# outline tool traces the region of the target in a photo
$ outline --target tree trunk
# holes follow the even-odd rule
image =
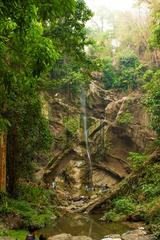
[[[14,194],[16,182],[16,164],[17,148],[17,136],[16,129],[14,129],[8,134],[7,151],[7,155],[8,171],[8,192],[12,194]]]
[[[7,142],[7,134],[5,133],[1,133],[0,136],[0,191],[6,191],[6,160],[7,146],[6,148]]]

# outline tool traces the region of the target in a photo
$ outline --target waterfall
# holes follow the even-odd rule
[[[92,167],[92,163],[91,156],[89,148],[88,135],[87,121],[87,117],[86,102],[86,95],[84,89],[81,89],[81,99],[80,97],[81,103],[82,112],[83,124],[84,136],[86,148],[87,158],[88,156],[89,170],[89,178],[90,184],[89,184],[92,189],[92,174],[93,172]]]

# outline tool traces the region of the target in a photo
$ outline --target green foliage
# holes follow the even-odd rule
[[[140,64],[138,58],[132,53],[124,53],[118,57],[118,63],[117,78],[114,83],[114,87],[117,88],[125,90],[132,90],[136,88],[137,88],[138,84],[137,79],[138,81],[139,75],[139,68],[138,68]]]
[[[145,85],[145,89],[147,92],[146,91],[145,103],[147,107],[147,109],[151,116],[151,123],[153,128],[157,133],[159,137],[160,135],[160,110],[159,112],[160,106],[160,72],[159,70],[153,75],[153,78],[150,82]]]
[[[104,216],[107,221],[112,222],[116,222],[120,220],[120,215],[115,212],[114,210],[111,210],[107,212],[107,214],[106,212]]]
[[[126,54],[128,55],[124,55],[120,56],[119,63],[120,67],[125,68],[134,68],[139,65],[138,58],[133,54]]]
[[[114,68],[112,63],[112,59],[110,58],[106,59],[103,62],[103,72],[102,81],[104,85],[105,88],[108,89],[112,88],[117,77],[116,72]]]
[[[156,224],[152,224],[151,227],[152,232],[153,232],[156,239],[160,239],[160,224],[158,223]]]
[[[53,214],[53,210],[51,207],[45,208],[42,210],[41,210],[37,207],[25,201],[19,200],[15,200],[11,199],[13,200],[9,200],[8,204],[11,206],[7,208],[8,214],[11,213],[15,213],[19,214],[22,218],[23,220],[23,224],[24,228],[26,228],[30,225],[34,225],[38,227],[44,227],[45,225],[50,219]]]
[[[143,201],[146,202],[150,202],[157,198],[160,194],[160,168],[159,163],[155,164],[154,162],[154,164],[147,167],[147,165],[146,164],[145,172],[143,169],[144,175],[143,173],[143,178],[140,178],[137,186],[135,186],[135,191],[134,196],[135,194],[135,199],[139,197],[140,196],[142,196]],[[141,166],[147,159],[146,157],[146,159],[142,157],[142,162]],[[139,168],[139,163],[138,166]],[[145,163],[147,164],[147,162]]]
[[[35,158],[38,153],[43,153],[49,149],[52,142],[52,136],[49,129],[49,125],[48,121],[42,114],[41,106],[42,106],[40,97],[38,94],[29,92],[24,95],[26,96],[16,96],[12,99],[15,101],[11,103],[10,108],[10,113],[11,111],[10,118],[11,126],[8,132],[8,141],[12,141],[13,136],[13,132],[15,132],[14,140],[17,144],[16,147],[18,151],[18,155],[16,152],[16,164],[18,167],[16,173],[17,178],[22,176],[22,178],[26,177],[30,179],[32,178],[33,165],[31,159]],[[10,159],[8,159],[8,170],[10,167]]]
[[[23,200],[25,201],[34,203],[38,205],[47,205],[47,203],[52,201],[54,198],[54,192],[51,190],[47,190],[42,187],[34,186],[33,186],[30,184],[18,184],[16,190],[16,194],[18,199]]]
[[[131,162],[131,166],[133,170],[137,170],[141,167],[148,158],[148,156],[146,154],[134,152],[129,152],[129,154],[128,158]]]
[[[52,36],[55,40],[57,47],[62,50],[60,51],[65,55],[70,56],[70,55],[76,59],[81,62],[85,57],[84,46],[90,44],[90,40],[87,37],[87,33],[85,29],[85,25],[88,20],[92,17],[92,13],[90,9],[87,6],[84,0],[76,0],[75,3],[74,11],[71,13],[67,11],[64,17],[58,19],[56,27],[54,21],[50,26],[49,31],[48,29],[48,34],[51,34]]]
[[[117,124],[122,125],[127,125],[131,123],[132,123],[133,117],[131,113],[129,112],[124,112],[126,113],[122,113],[122,114],[118,116],[117,120]]]
[[[65,64],[63,60],[59,60],[61,61],[55,63],[51,74],[50,87],[51,87],[64,93],[69,95],[69,97],[76,97],[80,92],[81,86],[86,86],[89,84],[90,80],[89,73],[88,75],[87,65],[89,69],[89,66],[86,62],[86,66],[84,68],[82,64],[79,63],[78,65],[75,61],[70,60],[70,62]],[[83,67],[83,71],[82,69]]]
[[[152,10],[153,12],[152,30],[152,34],[150,39],[150,43],[151,47],[156,48],[160,48],[160,23],[159,25],[160,17],[160,9],[158,8]],[[157,5],[158,7],[158,4]]]
[[[138,216],[138,219],[144,220],[149,226],[152,231],[155,235],[155,236],[159,236],[159,232],[160,210],[160,169],[159,160],[158,158],[153,162],[146,161],[145,167],[138,170],[136,174],[137,174],[136,178],[126,186],[127,188],[124,193],[119,193],[118,198],[117,196],[112,199],[112,204],[109,209],[109,211],[105,215],[109,221],[119,221],[119,219],[124,220],[127,216],[131,216],[135,217]],[[142,158],[143,163],[143,158],[139,154],[135,153],[131,155],[133,155],[136,159]],[[127,179],[123,181],[127,182]],[[123,182],[121,182],[121,183],[123,187]]]
[[[42,104],[40,96],[42,90],[48,86],[48,75],[57,59],[64,58],[67,63],[71,62],[71,58],[75,59],[74,69],[70,67],[66,73],[60,84],[61,85],[73,88],[73,92],[77,93],[79,82],[86,80],[83,73],[79,73],[80,66],[78,70],[75,66],[78,62],[82,63],[81,68],[86,58],[84,48],[85,44],[89,44],[85,29],[85,22],[91,18],[92,14],[83,0],[64,0],[62,6],[58,0],[51,3],[44,3],[40,1],[22,1],[14,0],[12,1],[2,1],[0,13],[0,37],[1,41],[0,46],[0,104],[0,131],[8,131],[8,170],[8,175],[10,175],[10,164],[15,161],[16,171],[16,178],[23,177],[32,178],[32,173],[33,159],[39,154],[49,150],[52,141],[52,137],[49,130],[48,122],[42,114]],[[13,142],[15,150],[12,150]]]
[[[66,117],[63,119],[66,130],[70,132],[72,135],[72,136],[76,136],[77,134],[77,132],[80,128],[80,116],[72,116],[74,117],[69,116],[71,117]]]
[[[6,119],[0,117],[0,134],[2,132],[6,132],[9,126],[10,126],[10,122]]]
[[[12,238],[20,240],[24,240],[27,234],[27,231],[23,230],[17,230],[19,231],[15,230],[11,230],[7,231],[4,235],[3,233],[3,236],[7,236]]]
[[[8,196],[6,192],[2,192],[1,190],[0,195],[0,205],[2,206],[6,206],[7,204],[7,198]]]
[[[129,197],[124,197],[120,198],[117,198],[112,201],[113,205],[111,210],[107,211],[104,216],[107,221],[110,221],[114,222],[119,221],[125,219],[125,216],[132,214],[135,210],[136,206],[135,202]]]
[[[155,164],[151,167],[146,170],[146,172],[145,181],[149,183],[153,183],[156,185],[154,186],[159,186],[160,184],[160,164],[158,163],[156,164]]]
[[[135,54],[131,53],[124,53],[122,54],[117,56],[116,59],[116,67],[114,62],[114,65],[113,62],[112,58],[106,58],[102,61],[101,59],[101,64],[102,64],[101,68],[103,72],[102,80],[106,89],[114,88],[119,89],[124,91],[127,90],[133,90],[137,88],[140,84],[140,79],[142,82],[142,77],[145,71],[143,66],[139,61]]]
[[[144,73],[143,78],[145,82],[150,82],[152,80],[154,73],[152,70],[148,70]]]
[[[128,214],[133,213],[135,208],[135,204],[133,200],[129,197],[122,197],[124,198],[116,199],[114,202],[115,211],[118,213]]]
[[[144,184],[142,189],[145,197],[148,199],[155,197],[159,195],[160,195],[160,189],[159,184],[157,185],[153,184],[155,183],[150,183],[148,184]]]
[[[17,214],[21,216],[24,228],[26,228],[30,225],[35,225],[39,227],[44,227],[46,223],[50,221],[51,216],[55,215],[57,214],[54,206],[54,202],[55,196],[53,191],[44,189],[44,188],[36,186],[32,186],[31,184],[19,184],[17,187],[16,192],[17,194],[16,199],[10,198],[7,196],[5,196],[5,200],[1,201],[0,212],[1,215]]]

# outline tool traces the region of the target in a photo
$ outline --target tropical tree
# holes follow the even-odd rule
[[[52,69],[54,62],[63,54],[64,57],[65,48],[69,52],[71,48],[71,39],[75,46],[72,50],[72,55],[81,54],[82,57],[84,53],[85,37],[85,31],[84,29],[85,23],[91,15],[91,13],[82,0],[71,0],[63,1],[63,5],[58,1],[49,0],[46,4],[42,1],[18,1],[20,0],[6,1],[2,0],[0,4],[0,72],[0,131],[1,139],[0,146],[1,150],[0,161],[3,166],[0,170],[1,171],[0,188],[5,190],[5,185],[6,157],[7,155],[8,175],[9,191],[13,192],[17,178],[26,176],[31,177],[31,169],[32,161],[37,153],[45,150],[49,148],[51,141],[51,136],[49,130],[47,121],[42,113],[42,103],[40,94],[46,84],[47,75]],[[70,41],[66,41],[65,38],[70,38]]]

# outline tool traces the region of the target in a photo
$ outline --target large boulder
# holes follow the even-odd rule
[[[152,240],[153,238],[153,236],[151,235],[147,235],[146,231],[140,229],[136,229],[138,230],[129,231],[123,234],[122,236],[122,240]]]
[[[121,240],[121,236],[118,234],[111,234],[113,235],[108,235],[103,238],[102,240]]]
[[[48,240],[92,240],[92,238],[85,236],[71,236],[73,235],[62,233],[64,234],[56,235],[51,237],[50,236]]]

